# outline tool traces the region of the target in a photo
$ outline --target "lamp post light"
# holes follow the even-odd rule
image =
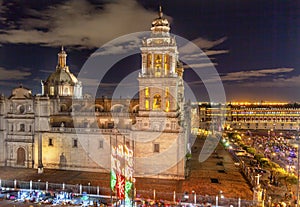
[[[40,182],[41,180],[39,178],[38,183],[38,188],[37,197],[37,201],[39,201],[40,193]]]
[[[88,202],[89,204],[87,205],[90,205],[90,181],[88,184]]]
[[[39,178],[38,183],[38,192],[40,189],[40,182],[41,180]]]

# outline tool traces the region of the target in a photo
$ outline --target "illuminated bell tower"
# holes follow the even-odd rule
[[[143,40],[141,49],[142,63],[142,68],[138,76],[139,86],[139,110],[135,123],[132,128],[132,135],[134,140],[136,140],[134,149],[135,159],[135,177],[149,177],[175,179],[184,179],[185,173],[185,160],[187,133],[184,120],[184,102],[183,69],[178,59],[178,51],[175,38],[169,34],[170,28],[168,20],[164,16],[160,7],[158,18],[153,20],[151,30],[151,35]]]
[[[164,113],[163,117],[173,117],[179,115],[181,120],[183,115],[184,91],[182,75],[183,77],[183,69],[178,59],[178,51],[175,38],[170,35],[170,28],[168,20],[164,17],[160,6],[158,18],[153,20],[151,30],[152,32],[150,37],[143,40],[141,49],[142,61],[142,69],[139,75],[139,116],[149,116],[151,112],[151,117],[162,116],[162,112]],[[138,122],[142,122],[144,121],[138,118]],[[153,129],[150,123],[149,130]],[[142,124],[142,129],[147,124]],[[179,130],[173,127],[171,130]],[[171,124],[166,124],[166,126],[171,126]],[[159,126],[162,130],[162,125]]]

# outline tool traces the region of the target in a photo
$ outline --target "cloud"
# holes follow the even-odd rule
[[[227,37],[223,37],[214,41],[212,41],[205,39],[201,37],[200,37],[196,39],[192,41],[192,42],[203,50],[212,48],[223,43],[226,39],[227,41]]]
[[[265,77],[279,74],[284,73],[288,73],[293,71],[295,69],[291,68],[277,68],[275,69],[265,69],[255,70],[243,71],[227,73],[226,75],[221,76],[221,79],[224,81],[236,81],[249,80],[255,78]]]
[[[251,88],[249,87],[255,88],[259,87],[264,88],[288,88],[292,87],[295,88],[300,87],[300,75],[296,76],[294,76],[285,78],[281,78],[281,77],[263,81],[247,82],[239,83],[238,85],[242,87],[244,87]]]
[[[121,38],[117,40],[119,41],[114,41],[114,44],[109,44],[104,47],[102,47],[97,51],[92,54],[91,57],[94,57],[100,55],[109,55],[124,54],[128,53],[128,52],[136,49],[140,50],[139,49],[141,45],[141,38],[136,38],[132,36],[131,38],[134,39],[129,41],[126,39]],[[126,38],[125,36],[124,38]]]
[[[85,86],[88,87],[114,87],[118,86],[127,87],[132,87],[136,85],[136,83],[132,82],[119,83],[115,82],[101,82],[97,79],[89,78],[80,78],[79,81],[81,81],[83,84],[85,88]]]
[[[2,67],[0,67],[0,72],[1,76],[0,77],[0,81],[18,80],[23,80],[29,78],[27,77],[31,75],[31,72],[28,71],[14,70],[9,69],[11,70],[9,70]]]
[[[228,37],[223,37],[219,39],[215,40],[211,40],[205,39],[201,37],[200,37],[196,39],[183,46],[179,48],[180,53],[186,55],[188,54],[189,55],[193,54],[199,50],[198,49],[199,47],[204,52],[218,45],[219,45],[224,42],[227,38]],[[225,51],[226,53],[229,51],[225,50],[222,50],[223,54]],[[194,48],[195,44],[198,48]],[[216,54],[218,50],[214,50],[215,52]],[[195,50],[197,49],[197,51]]]
[[[21,25],[9,30],[0,30],[0,43],[18,43],[39,44],[47,46],[57,46],[61,45],[76,46],[87,48],[99,47],[106,42],[117,37],[134,32],[141,31],[149,31],[153,19],[157,16],[156,12],[147,10],[133,0],[127,0],[113,1],[104,5],[102,9],[90,3],[86,0],[71,0],[52,6],[40,11],[33,9],[28,9],[27,13],[30,17],[22,19],[20,22],[15,22],[15,25]]]
[[[48,70],[43,69],[39,70],[40,72],[47,73],[53,73],[55,71],[52,70]]]
[[[294,68],[276,68],[274,69],[265,69],[245,71],[233,72],[217,76],[213,75],[209,75],[209,79],[193,81],[189,82],[189,85],[200,85],[204,83],[202,82],[209,83],[213,83],[211,84],[218,83],[221,77],[223,84],[230,85],[245,87],[256,87],[254,88],[263,87],[285,87],[300,86],[300,76],[296,76],[288,78],[281,75],[294,71]],[[202,67],[211,67],[214,65],[210,65],[207,62],[207,65]],[[265,78],[262,82],[261,78]],[[274,74],[276,76],[274,79]]]
[[[11,86],[14,85],[16,85],[15,82],[14,82],[0,81],[0,86],[9,86],[9,90],[11,90]],[[3,89],[1,88],[0,94],[1,94]]]
[[[209,51],[204,51],[204,52],[207,56],[211,56],[216,55],[229,53],[229,50],[207,50]]]
[[[211,62],[209,63],[201,63],[193,64],[185,65],[182,67],[187,68],[191,68],[196,69],[209,67],[213,67],[217,65],[217,63],[213,63]]]
[[[277,68],[275,69],[267,69],[255,70],[235,72],[224,75],[221,78],[225,84],[230,85],[232,85],[236,87],[255,88],[288,88],[292,87],[295,88],[300,87],[300,75],[292,76],[288,76],[290,72],[294,71],[294,68]],[[263,80],[262,82],[262,78],[264,78]]]
[[[199,68],[212,67],[217,65],[217,63],[211,62],[216,59],[215,58],[210,56],[225,54],[229,52],[229,50],[217,50],[211,49],[214,47],[218,45],[223,43],[227,38],[228,37],[224,37],[216,40],[210,40],[200,37],[196,39],[179,48],[179,52],[181,56],[181,60],[184,62],[189,63],[189,66],[183,66],[186,68]],[[199,48],[203,51],[199,53]]]

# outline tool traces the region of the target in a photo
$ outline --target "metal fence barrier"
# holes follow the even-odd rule
[[[132,193],[137,200],[140,199],[151,201],[155,201],[159,200],[162,201],[166,201],[174,203],[182,203],[182,205],[197,204],[198,206],[210,204],[216,206],[234,206],[238,207],[257,206],[258,204],[253,201],[245,200],[238,198],[226,198],[219,195],[218,196],[200,195],[183,193],[169,192],[161,192],[153,190],[141,190],[135,189]],[[33,190],[37,190],[57,192],[71,192],[79,194],[87,193],[93,195],[110,195],[114,196],[114,193],[111,192],[110,188],[88,185],[84,185],[79,184],[73,185],[62,183],[60,184],[56,183],[52,183],[37,181],[30,181],[8,180],[0,180],[0,188],[20,189]]]

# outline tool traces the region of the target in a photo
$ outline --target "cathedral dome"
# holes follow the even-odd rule
[[[165,18],[163,18],[163,14],[162,9],[163,8],[159,7],[159,17],[153,20],[151,30],[155,32],[169,32],[170,28],[170,26],[168,20]]]
[[[46,82],[49,83],[57,84],[64,83],[69,83],[71,85],[75,85],[78,81],[76,77],[66,69],[61,69],[63,70],[58,70],[51,74],[48,78]]]
[[[42,87],[42,95],[48,95],[52,97],[63,96],[72,96],[76,98],[81,98],[82,96],[82,85],[80,81],[78,81],[74,74],[71,73],[68,66],[67,67],[66,61],[67,53],[65,52],[63,46],[58,54],[58,63],[56,67],[56,71],[51,74],[47,79],[46,81],[42,81],[41,83]]]

